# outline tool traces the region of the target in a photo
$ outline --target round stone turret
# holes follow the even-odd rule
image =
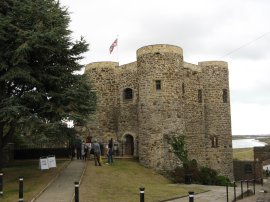
[[[152,45],[143,47],[137,50],[137,65],[139,92],[138,106],[139,136],[139,158],[141,163],[146,166],[158,169],[164,169],[164,165],[170,165],[170,163],[166,162],[169,158],[168,151],[167,142],[166,138],[170,135],[183,132],[184,126],[182,103],[183,101],[181,91],[178,93],[183,81],[183,55],[182,50],[180,47],[169,45]],[[166,154],[168,158],[163,158]]]
[[[182,48],[177,46],[164,44],[158,44],[156,45],[152,45],[141,47],[141,48],[137,50],[137,57],[139,57],[145,54],[154,53],[158,54],[159,53],[174,53],[181,56],[179,57],[183,59],[183,52]]]

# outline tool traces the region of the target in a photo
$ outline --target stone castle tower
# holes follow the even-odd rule
[[[219,174],[233,178],[231,122],[228,71],[228,63],[221,61],[214,61],[200,62],[196,65],[183,61],[183,49],[177,46],[160,44],[143,47],[137,50],[137,61],[123,65],[113,62],[100,62],[88,64],[85,72],[91,80],[98,97],[97,110],[89,127],[92,136],[100,138],[101,141],[106,142],[112,137],[115,141],[115,148],[119,155],[131,155],[139,157],[140,163],[147,167],[153,168],[157,170],[170,169],[174,167],[177,161],[168,144],[168,140],[171,135],[184,134],[189,158],[196,159],[199,165],[207,166],[217,170]]]

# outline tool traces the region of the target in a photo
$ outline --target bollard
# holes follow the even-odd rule
[[[75,202],[79,202],[79,182],[74,181],[76,182],[74,183],[75,185]]]
[[[236,184],[235,180],[233,184],[234,188],[234,201],[236,201]]]
[[[226,184],[226,194],[227,202],[229,202],[228,191],[228,184]]]
[[[263,178],[261,178],[261,186],[263,186]]]
[[[138,188],[140,189],[140,202],[144,202],[144,192],[145,188],[143,187]]]
[[[243,181],[241,179],[241,197],[243,200]]]
[[[192,191],[187,192],[189,193],[189,202],[194,202],[194,192]]]
[[[3,173],[0,173],[0,196],[3,196]]]
[[[255,196],[255,179],[253,179],[253,190]]]
[[[249,196],[249,181],[247,179],[247,196]]]
[[[23,178],[21,177],[19,177],[19,202],[23,202]]]

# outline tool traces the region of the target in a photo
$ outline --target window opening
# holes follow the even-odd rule
[[[212,147],[218,147],[218,139],[215,135],[213,138],[212,136]]]
[[[223,103],[227,103],[228,101],[228,93],[227,89],[223,89]]]
[[[127,87],[124,91],[124,99],[129,100],[133,98],[133,93],[132,89],[128,88]]]
[[[252,165],[248,164],[245,164],[244,167],[245,173],[252,173],[253,171],[252,172],[253,168],[252,170]]]
[[[161,90],[161,80],[156,80],[156,90]]]
[[[201,103],[202,103],[202,90],[200,88],[198,91],[198,102]]]
[[[182,93],[185,94],[185,85],[186,84],[182,83]]]

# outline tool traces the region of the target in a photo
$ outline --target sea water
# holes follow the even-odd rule
[[[240,139],[232,140],[232,146],[234,149],[237,148],[247,148],[258,147],[262,147],[266,145],[266,143],[264,142],[262,142],[256,139],[248,138],[250,139]]]

